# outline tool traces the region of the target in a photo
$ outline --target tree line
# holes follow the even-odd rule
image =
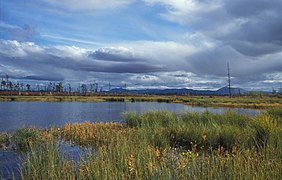
[[[20,82],[18,81],[14,82],[10,80],[8,75],[7,75],[1,79],[0,91],[8,91],[29,92],[57,92],[64,93],[62,92],[72,93],[70,92],[85,93],[90,92],[92,93],[103,92],[103,88],[98,86],[100,85],[95,81],[92,82],[87,84],[85,83],[80,84],[76,87],[71,85],[70,83],[64,84],[62,83],[64,82],[51,82],[47,83],[33,84]]]

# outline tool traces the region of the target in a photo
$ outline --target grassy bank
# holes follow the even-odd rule
[[[224,96],[169,96],[147,95],[96,95],[94,96],[0,96],[0,101],[37,101],[58,102],[62,102],[66,101],[69,102],[73,101],[82,102],[104,102],[108,101],[113,102],[142,102],[151,101],[156,102],[179,103],[188,105],[201,106],[208,106],[231,107],[259,108],[278,107],[282,107],[282,98],[278,96],[239,96],[231,98]]]
[[[1,148],[9,146],[24,152],[25,158],[20,170],[23,179],[282,179],[282,111],[278,108],[273,108],[255,117],[230,112],[220,115],[209,113],[199,113],[185,112],[177,114],[164,111],[153,111],[138,115],[134,113],[125,114],[126,123],[89,123],[91,122],[67,124],[60,128],[39,129],[21,129],[9,134],[2,132],[0,138]],[[80,146],[82,150],[78,159],[68,155],[61,146],[62,142]]]

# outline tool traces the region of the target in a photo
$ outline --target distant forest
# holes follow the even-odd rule
[[[123,87],[119,86],[114,86],[109,83],[106,90],[103,89],[104,86],[98,84],[94,79],[92,83],[81,83],[75,86],[71,85],[70,83],[56,82],[49,82],[33,84],[10,80],[9,76],[7,75],[1,77],[0,95],[62,95],[88,95],[108,93],[115,94],[141,94],[178,95],[188,95],[186,94],[195,95],[225,95],[229,94],[234,95],[242,95],[265,94],[282,94],[282,88],[274,89],[273,87],[271,92],[251,91],[247,91],[243,89],[239,88],[232,88],[227,86],[219,89],[215,91],[207,90],[196,90],[183,88],[181,89],[152,89],[134,90],[130,90],[126,88],[126,83]]]
[[[92,93],[103,92],[103,88],[98,86],[100,85],[97,82],[93,81],[93,83],[86,84],[86,83],[79,84],[78,86],[74,87],[69,83],[68,83],[64,85],[63,82],[56,82],[42,83],[38,83],[34,85],[27,83],[20,82],[18,81],[14,82],[10,80],[8,75],[4,76],[6,77],[2,77],[1,82],[0,91],[9,92],[46,92],[71,93],[75,92],[80,93],[84,93],[88,92]],[[110,84],[109,87],[110,89]]]

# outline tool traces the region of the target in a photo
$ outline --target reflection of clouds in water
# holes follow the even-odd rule
[[[4,130],[8,131],[25,126],[43,127],[56,126],[61,126],[67,122],[73,123],[74,122],[80,122],[89,121],[93,122],[106,121],[114,121],[118,122],[123,121],[123,112],[132,112],[143,113],[152,110],[165,110],[175,112],[191,111],[194,112],[204,112],[208,111],[212,113],[216,113],[221,114],[230,109],[231,108],[224,108],[198,107],[179,104],[151,102],[136,102],[132,103],[116,102],[67,102],[0,102],[0,131]],[[255,115],[259,113],[259,110],[241,109],[239,108],[231,109],[239,113]]]

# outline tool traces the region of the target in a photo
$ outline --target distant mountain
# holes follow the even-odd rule
[[[241,88],[231,88],[231,93],[232,95],[241,94],[245,94],[249,91],[247,91]],[[221,95],[229,95],[229,89],[228,87],[224,87],[219,89],[216,91],[216,92]]]
[[[183,88],[181,89],[152,89],[134,90],[129,90],[121,88],[118,88],[112,89],[109,91],[110,93],[121,94],[144,94],[163,95],[183,95],[187,94],[194,95],[227,95],[229,94],[229,90],[228,87],[224,87],[215,91],[209,90],[196,90]],[[231,88],[231,93],[232,95],[241,94],[245,94],[249,91],[247,91],[241,88]]]

